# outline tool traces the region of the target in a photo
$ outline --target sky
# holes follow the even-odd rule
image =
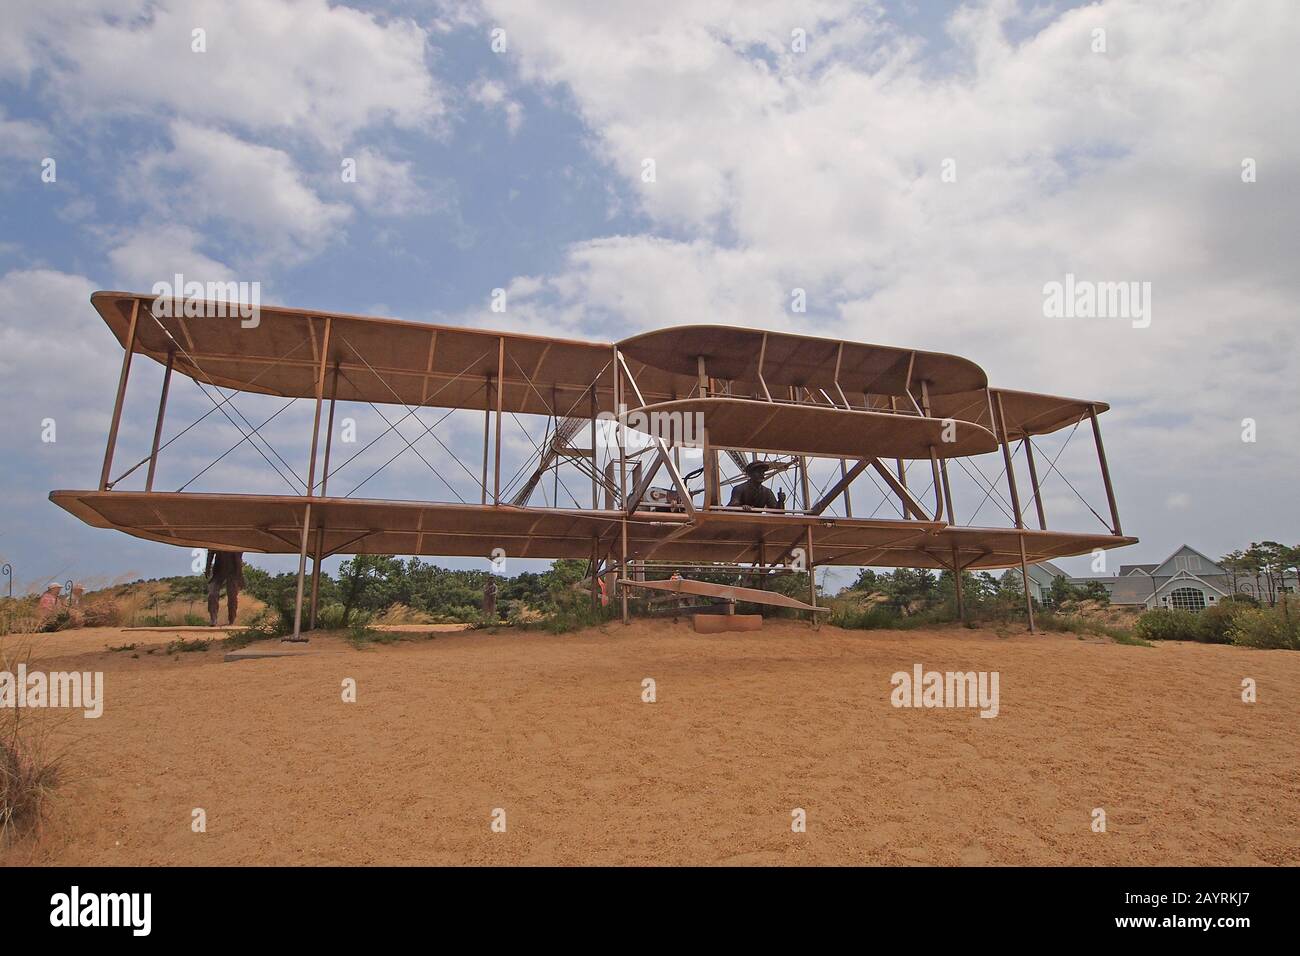
[[[1101,423],[1124,529],[1142,542],[1108,557],[1113,564],[1160,560],[1185,541],[1214,558],[1258,539],[1300,543],[1297,309],[1300,13],[1291,2],[915,3],[811,2],[454,2],[328,3],[323,0],[59,0],[6,6],[0,64],[0,559],[13,565],[16,592],[73,577],[94,583],[188,572],[190,552],[87,527],[48,501],[49,490],[95,487],[122,353],[88,301],[94,289],[147,290],[168,277],[259,282],[264,303],[610,341],[646,329],[685,323],[735,324],[958,353],[982,365],[994,385],[1109,402]],[[1043,493],[1051,527],[1100,532],[1106,504],[1087,428],[1044,438],[1040,454],[1060,460]],[[1089,283],[1131,282],[1150,292],[1146,316],[1049,315],[1044,288],[1072,277]],[[174,491],[240,439],[235,428],[210,416],[163,452],[158,487]],[[143,360],[133,367],[114,472],[147,456],[162,368]],[[282,493],[283,479],[246,443],[187,488]],[[427,464],[409,453],[364,485],[364,496],[440,497]],[[304,473],[312,407],[299,401],[266,427],[268,442]],[[956,475],[959,522],[1005,520],[973,475]],[[169,405],[167,439],[212,406],[193,382],[177,381]],[[482,418],[458,412],[439,427],[449,450],[473,463]],[[404,447],[391,433],[346,472],[357,483]],[[522,463],[533,448],[519,423],[508,423],[506,457]],[[463,471],[428,437],[417,447],[445,476]],[[384,424],[364,406],[352,412],[363,446]],[[244,395],[238,409],[259,422],[280,405]],[[865,482],[854,486],[855,514],[869,513],[881,496]],[[254,564],[286,570],[294,559],[255,557]],[[1087,557],[1059,562],[1074,573],[1090,573]],[[506,312],[490,311],[494,289],[506,290]],[[976,464],[991,479],[1001,468],[994,456]]]

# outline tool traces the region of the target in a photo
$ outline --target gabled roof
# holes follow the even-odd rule
[[[1179,569],[1173,566],[1174,559],[1183,555],[1189,555],[1197,557],[1207,563],[1211,568],[1202,570],[1198,573],[1205,574],[1223,574],[1227,572],[1214,560],[1193,548],[1185,544],[1179,547],[1154,569],[1150,573],[1156,576],[1174,575]]]
[[[1029,569],[1031,573],[1036,570],[1040,570],[1045,573],[1049,581],[1057,577],[1068,577],[1065,571],[1048,560],[1032,564]]]
[[[1143,564],[1121,565],[1119,571],[1119,576],[1123,577],[1135,574],[1148,575],[1155,571],[1159,565],[1154,563],[1149,564]]]

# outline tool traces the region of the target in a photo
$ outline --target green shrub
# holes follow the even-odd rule
[[[168,643],[164,652],[170,654],[185,652],[197,652],[206,651],[212,643],[211,639],[198,638],[187,641],[179,638]]]
[[[847,629],[886,629],[909,630],[931,627],[952,622],[956,618],[951,608],[940,606],[906,615],[887,605],[880,604],[869,607],[857,607],[850,605],[838,605],[831,611],[827,623]]]
[[[891,608],[880,605],[862,608],[847,606],[836,606],[830,613],[828,623],[847,629],[893,629],[902,627],[903,616]]]
[[[1180,640],[1191,641],[1198,640],[1198,626],[1197,617],[1194,613],[1179,609],[1156,608],[1144,612],[1134,624],[1134,634],[1141,639],[1153,641],[1166,640]]]
[[[1151,646],[1148,642],[1124,629],[1075,615],[1063,614],[1049,609],[1035,615],[1035,624],[1045,631],[1092,635],[1107,636],[1119,643],[1143,646]]]
[[[331,603],[318,607],[316,625],[318,629],[329,630],[342,629],[346,624],[344,617],[345,610],[341,603]]]
[[[607,622],[612,616],[613,602],[609,607],[592,609],[589,603],[578,603],[571,606],[556,609],[544,617],[540,623],[541,627],[552,634],[567,633]],[[525,627],[536,626],[527,623]]]
[[[1197,639],[1205,643],[1222,644],[1232,643],[1230,632],[1234,620],[1244,611],[1249,609],[1247,604],[1227,600],[1209,607],[1197,615]]]
[[[359,613],[348,627],[348,632],[346,639],[350,645],[357,649],[361,649],[374,645],[387,645],[397,643],[418,636],[394,631],[381,631],[372,627],[373,615],[366,613]]]
[[[1300,650],[1300,623],[1293,612],[1284,604],[1274,608],[1265,609],[1247,608],[1234,617],[1228,633],[1233,644],[1260,649],[1283,649]]]
[[[232,650],[243,648],[254,642],[283,636],[290,631],[284,627],[284,617],[276,609],[264,608],[241,630],[229,633],[222,641],[223,647]]]
[[[1114,643],[1123,645],[1149,647],[1155,646],[1148,641],[1129,632],[1117,630],[1111,636]]]
[[[78,626],[72,611],[66,607],[60,607],[55,612],[44,619],[39,626],[39,632],[54,632],[71,629]]]

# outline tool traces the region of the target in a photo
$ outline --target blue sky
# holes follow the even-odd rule
[[[1300,163],[1292,60],[1298,20],[1286,4],[1099,4],[766,2],[696,5],[469,3],[326,4],[323,0],[73,0],[11,11],[0,47],[0,387],[4,415],[0,551],[21,586],[74,576],[92,581],[184,571],[189,554],[83,526],[44,500],[50,489],[94,485],[120,353],[87,301],[94,288],[143,288],[174,273],[261,282],[265,301],[312,308],[501,327],[608,340],[645,328],[690,321],[747,324],[957,352],[980,362],[997,385],[1108,400],[1115,409],[1102,420],[1127,530],[1144,540],[1120,560],[1158,560],[1184,540],[1212,555],[1265,538],[1300,540],[1292,485],[1298,448],[1294,176]],[[1069,272],[1099,281],[1151,281],[1155,316],[1148,330],[1114,320],[1047,320],[1041,288]],[[118,465],[146,451],[160,371],[141,362],[134,371]],[[210,421],[178,444],[161,475],[178,485],[231,444],[232,431]],[[246,447],[205,477],[208,490],[274,490],[275,475]],[[1094,508],[1104,503],[1084,435],[1076,437],[1061,462]],[[366,494],[417,494],[430,480],[421,463],[403,460]],[[1059,482],[1048,497],[1054,525],[1097,530],[1090,512]],[[304,459],[309,408],[303,402],[276,422],[271,441]],[[195,388],[175,394],[169,421],[179,429],[208,406]],[[451,421],[449,443],[472,461],[474,424]],[[492,288],[510,291],[507,315],[487,312]],[[344,157],[358,158],[359,183],[340,181]],[[790,313],[789,291],[807,290],[808,313]],[[1258,442],[1240,440],[1245,417],[1258,421]],[[193,28],[206,30],[207,52],[189,49]],[[39,440],[45,418],[58,422],[57,442]],[[57,181],[41,181],[43,159],[57,161]],[[1258,179],[1242,181],[1243,159],[1258,163]],[[641,178],[644,158],[655,158],[656,182]],[[939,178],[946,159],[955,160],[956,183]],[[806,51],[791,50],[792,30],[805,31]],[[250,419],[275,406],[249,398]],[[505,30],[506,50],[492,51],[493,30]],[[377,445],[377,463],[402,446]],[[380,427],[363,408],[359,428]]]

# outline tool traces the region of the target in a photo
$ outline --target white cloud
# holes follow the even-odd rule
[[[511,135],[517,133],[523,122],[523,107],[517,100],[509,96],[505,85],[496,80],[484,79],[474,85],[469,92],[470,98],[489,110],[499,110],[504,116],[507,128]]]
[[[410,215],[426,212],[433,207],[435,200],[434,194],[417,180],[412,162],[393,159],[369,147],[364,147],[355,152],[356,174],[355,182],[346,184],[343,195],[354,194],[361,206],[372,213],[389,216]]]
[[[1294,223],[1300,219],[1300,125],[1289,81],[1300,25],[1287,3],[1147,5],[1108,1],[1036,19],[1037,34],[1015,44],[1004,27],[1021,9],[1007,0],[963,6],[947,23],[955,48],[938,66],[878,14],[837,3],[610,5],[556,9],[485,0],[485,20],[505,26],[521,77],[571,94],[600,154],[637,197],[659,238],[628,236],[576,244],[558,274],[531,278],[543,292],[522,296],[510,321],[616,335],[623,329],[677,322],[796,323],[809,332],[958,352],[984,364],[995,384],[1112,401],[1107,429],[1113,469],[1145,484],[1133,498],[1159,509],[1168,473],[1187,475],[1188,496],[1249,468],[1253,479],[1284,487],[1300,456],[1300,427],[1292,415],[1275,418],[1270,444],[1246,460],[1233,422],[1267,409],[1300,407],[1300,360],[1293,314],[1300,278],[1294,267]],[[1135,330],[1127,320],[1046,320],[1042,287],[1069,272],[1093,281],[1150,281],[1154,300],[1151,328]],[[793,286],[808,289],[809,314],[792,318],[784,307]],[[790,28],[808,31],[808,55],[789,51]],[[1246,156],[1259,162],[1259,182],[1243,184],[1239,171]],[[1109,53],[1092,53],[1092,30],[1107,29]],[[656,159],[656,182],[641,181],[641,160]],[[947,158],[955,160],[956,183],[940,176]]]
[[[327,202],[305,184],[290,155],[280,150],[251,143],[221,131],[177,120],[171,127],[172,149],[147,154],[130,170],[122,188],[143,198],[153,206],[153,220],[140,225],[148,231],[163,223],[180,221],[197,227],[216,222],[227,224],[241,251],[240,267],[264,268],[273,263],[295,263],[309,257],[337,238],[353,210],[344,204]]]
[[[39,451],[58,462],[82,465],[94,458],[93,443],[98,442],[100,455],[108,411],[88,402],[91,396],[111,395],[117,372],[114,351],[119,362],[122,349],[105,350],[112,340],[88,301],[95,284],[84,276],[43,269],[11,271],[0,277],[0,405],[10,411],[4,416],[6,458],[31,464]],[[56,448],[44,448],[40,440],[42,419],[56,420]]]
[[[0,105],[0,158],[26,161],[29,165],[30,175],[36,180],[40,175],[42,159],[50,155],[53,139],[41,124],[28,120],[7,118],[4,108]]]
[[[409,19],[380,17],[325,0],[173,0],[164,4],[135,0],[85,0],[57,5],[27,4],[22,10],[7,11],[0,70],[26,80],[42,70],[67,111],[83,118],[109,113],[155,117],[160,109],[196,122],[233,124],[253,132],[282,131],[308,135],[335,149],[369,125],[384,123],[407,129],[430,129],[444,113],[443,96],[425,65],[426,31]],[[207,51],[192,52],[192,30],[205,29]]]
[[[115,286],[127,289],[149,291],[157,281],[169,281],[177,273],[184,275],[186,279],[205,283],[239,281],[237,270],[202,253],[199,249],[201,237],[194,229],[178,224],[163,224],[135,230],[111,249],[108,255],[115,279]]]

